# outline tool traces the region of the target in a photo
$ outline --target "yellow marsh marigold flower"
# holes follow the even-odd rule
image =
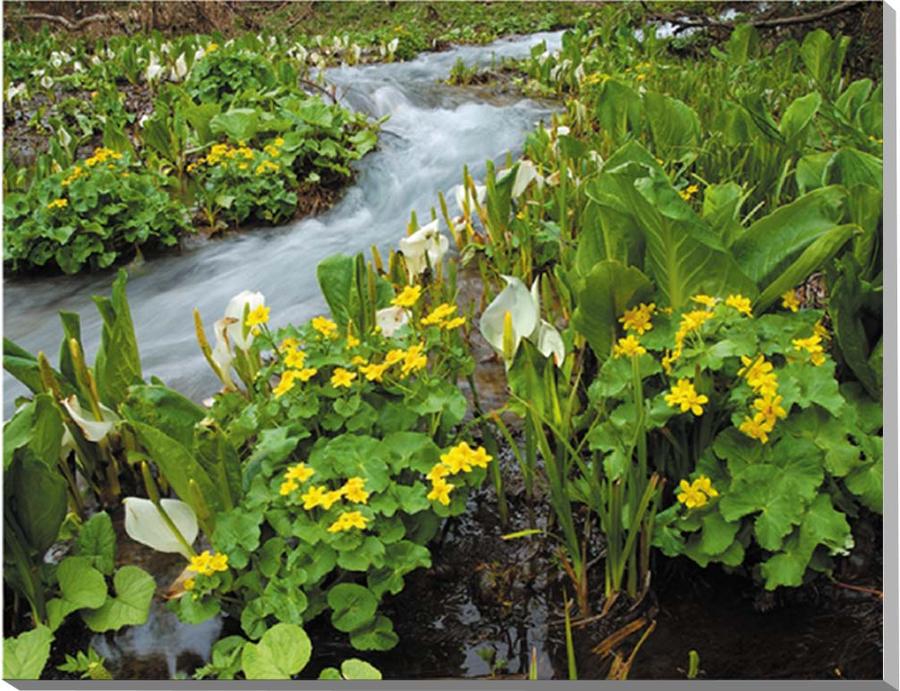
[[[357,374],[341,367],[335,369],[330,380],[331,385],[336,388],[350,388],[352,381],[357,378]]]
[[[294,386],[297,376],[297,372],[293,370],[288,370],[283,372],[278,383],[273,389],[273,393],[276,398],[278,398],[289,392]]]
[[[381,382],[384,374],[390,366],[385,363],[377,364],[373,363],[359,368],[359,370],[365,377],[369,381]]]
[[[440,326],[446,321],[454,317],[457,310],[457,304],[443,303],[431,311],[428,315],[419,321],[424,326],[431,326],[433,325]]]
[[[322,498],[320,503],[324,510],[330,509],[333,504],[341,500],[343,496],[343,492],[340,490],[334,490],[326,493]]]
[[[295,369],[302,369],[305,363],[306,354],[303,350],[291,350],[285,355],[284,360],[286,366]]]
[[[306,382],[310,379],[317,374],[318,370],[315,368],[304,368],[296,371],[296,378],[302,382]]]
[[[792,289],[785,292],[782,296],[782,306],[787,309],[793,312],[797,312],[800,306],[800,302],[796,294],[795,290]]]
[[[349,502],[366,504],[370,493],[365,490],[365,478],[359,477],[353,477],[348,479],[340,491],[342,492],[344,496]]]
[[[350,350],[360,345],[361,341],[355,336],[351,333],[348,333],[346,341],[346,349]]]
[[[220,553],[213,555],[207,550],[191,558],[190,563],[190,569],[200,574],[208,576],[213,575],[214,572],[227,570],[227,555]]]
[[[623,324],[624,329],[636,331],[639,335],[643,335],[646,331],[651,330],[653,326],[650,320],[656,309],[655,303],[646,304],[642,303],[639,306],[626,310],[623,316],[618,320]]]
[[[282,147],[285,143],[285,141],[282,137],[278,137],[273,142],[274,146],[278,147]]]
[[[269,320],[270,307],[264,305],[260,305],[253,310],[249,312],[246,321],[246,326],[253,327],[267,323]]]
[[[391,300],[391,305],[406,308],[410,308],[414,306],[420,298],[422,290],[420,285],[414,285],[412,286],[407,286],[397,295]]]
[[[710,309],[714,308],[718,301],[718,298],[711,296],[703,294],[698,294],[691,297],[691,300]]]
[[[469,453],[469,460],[472,466],[475,467],[486,468],[493,457],[487,453],[484,447],[479,447]]]
[[[293,337],[286,337],[281,343],[278,347],[279,352],[284,353],[289,353],[299,347],[299,342],[297,338]]]
[[[401,362],[405,358],[406,352],[402,349],[392,349],[386,354],[384,362],[390,366],[397,363]]]
[[[358,511],[347,511],[342,513],[336,521],[328,528],[328,532],[333,533],[347,531],[356,528],[365,529],[369,520]]]
[[[705,322],[713,317],[712,313],[706,310],[695,310],[683,314],[681,320],[678,331],[676,335],[676,341],[683,340],[687,333],[698,330]]]
[[[753,402],[753,407],[768,421],[774,424],[777,419],[783,419],[787,417],[787,412],[782,406],[783,397],[775,395],[758,398]]]
[[[699,186],[695,184],[692,184],[683,190],[679,191],[679,196],[685,201],[690,201],[693,196],[699,191]]]
[[[65,198],[57,198],[47,204],[48,209],[64,208],[68,206],[68,200]]]
[[[193,590],[196,586],[196,579],[192,577],[188,577],[190,578],[186,578],[183,584],[185,591],[189,591]]]
[[[778,385],[777,376],[773,371],[773,365],[765,360],[764,355],[759,355],[755,360],[745,356],[741,356],[741,361],[744,366],[738,370],[738,375],[745,377],[749,385],[755,392],[765,396],[773,396],[777,391]]]
[[[692,484],[683,479],[679,484],[680,491],[677,495],[678,502],[682,503],[689,509],[701,507],[705,505],[708,501],[707,495],[700,490],[696,483]]]
[[[446,321],[441,325],[443,329],[449,331],[457,328],[463,326],[466,322],[466,317],[460,316]]]
[[[286,496],[294,491],[300,487],[294,480],[288,479],[281,483],[279,490],[279,494],[282,496]]]
[[[313,329],[323,336],[330,338],[334,338],[337,333],[337,326],[335,322],[323,316],[314,317],[311,322]]]
[[[826,341],[830,340],[831,336],[828,330],[825,326],[820,319],[814,324],[813,328],[814,334],[818,335],[822,340]]]
[[[749,317],[752,317],[751,300],[739,294],[728,295],[726,301],[726,305],[732,307],[741,313]]]
[[[325,497],[328,493],[327,487],[313,485],[300,497],[303,501],[303,508],[306,510],[311,510],[322,505]]]
[[[419,344],[409,347],[405,353],[402,368],[402,374],[405,376],[425,368],[427,364],[427,356],[423,353],[424,345]]]
[[[454,489],[455,485],[446,481],[443,479],[439,479],[432,484],[432,488],[426,498],[430,501],[437,501],[446,507],[450,502],[450,492]]]
[[[274,158],[280,156],[280,150],[273,145],[265,145],[264,148],[265,153]]]
[[[619,339],[617,343],[613,346],[612,353],[615,358],[624,357],[633,357],[645,354],[647,352],[645,348],[641,346],[639,341],[633,334],[629,334],[627,337]]]
[[[742,421],[738,428],[742,433],[751,438],[757,439],[764,444],[768,442],[768,434],[774,429],[775,421],[769,420],[761,413],[757,413],[753,418],[747,417]]]
[[[289,468],[285,473],[286,480],[292,480],[301,483],[305,482],[316,473],[314,469],[301,462]]]
[[[706,404],[709,400],[707,396],[702,394],[697,394],[693,383],[688,379],[682,378],[671,389],[670,393],[665,395],[665,399],[668,405],[674,407],[680,407],[681,412],[691,411],[696,416],[700,416],[703,412],[702,405]]]
[[[710,498],[713,498],[719,496],[718,492],[712,485],[710,478],[704,475],[702,475],[696,479],[693,484]]]
[[[206,53],[210,53],[213,52],[219,48],[218,44],[214,42],[210,42],[206,48]]]
[[[262,175],[268,172],[276,172],[280,170],[280,166],[279,165],[267,160],[264,160],[258,165],[254,171],[256,175]]]
[[[434,483],[450,474],[450,469],[442,463],[437,463],[432,468],[426,476],[426,477],[430,482]]]

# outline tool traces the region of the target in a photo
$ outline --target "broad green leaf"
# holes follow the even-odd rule
[[[615,340],[619,318],[626,308],[651,295],[651,282],[641,271],[634,267],[627,267],[616,260],[606,260],[597,264],[584,279],[583,286],[577,293],[577,305],[572,320],[576,329],[584,335],[598,359],[603,361],[608,357]]]
[[[115,596],[108,598],[101,608],[88,612],[83,612],[82,616],[86,624],[92,631],[101,632],[118,629],[124,626],[145,624],[156,585],[153,577],[138,567],[127,564],[118,570],[113,578]]]
[[[370,651],[385,651],[394,648],[400,640],[395,632],[391,620],[383,615],[378,615],[374,622],[363,628],[353,631],[350,636],[351,645],[357,650]]]
[[[215,135],[225,134],[232,142],[249,141],[253,139],[260,130],[260,111],[253,108],[233,108],[223,113],[220,113],[211,118],[209,122],[210,132]]]
[[[93,566],[104,575],[112,575],[115,563],[115,557],[116,539],[111,518],[104,510],[95,514],[81,526],[76,542],[76,553],[80,556],[89,558]]]
[[[860,229],[855,225],[841,225],[826,231],[805,248],[798,258],[772,281],[757,298],[753,309],[761,313],[778,300],[787,291],[802,283],[812,274],[826,267],[829,262]]]
[[[130,388],[126,399],[120,409],[122,416],[129,421],[140,422],[158,429],[187,448],[191,448],[194,426],[206,416],[206,412],[191,400],[168,387],[156,385],[141,385]]]
[[[659,93],[649,92],[643,96],[644,111],[652,133],[654,148],[657,155],[668,161],[681,159],[692,153],[699,143],[700,133],[700,123],[696,112],[682,101]]]
[[[13,464],[11,473],[4,478],[12,485],[13,496],[9,502],[19,525],[32,549],[41,556],[56,540],[67,510],[67,485],[60,473],[55,469],[48,468],[44,463],[29,456],[16,459]]]
[[[241,655],[243,673],[247,679],[288,679],[302,671],[310,660],[312,649],[312,645],[306,632],[299,625],[280,623],[267,630],[258,643],[245,643]]]
[[[50,629],[44,626],[39,626],[34,629],[21,634],[14,638],[4,638],[3,671],[4,679],[16,680],[25,679],[39,679],[49,657],[51,645],[54,637]]]
[[[95,360],[94,369],[101,401],[114,409],[125,397],[129,386],[143,382],[139,352],[126,292],[127,273],[121,269],[112,285],[112,299],[93,297],[104,322],[101,334],[101,339]]]
[[[342,254],[338,254],[326,258],[317,265],[316,272],[320,288],[330,309],[333,318],[338,325],[343,326],[349,322],[352,316],[350,310],[353,297],[353,283],[355,275],[354,258]]]
[[[815,240],[839,224],[843,214],[843,206],[846,195],[845,189],[838,186],[830,186],[810,192],[791,203],[780,207],[773,212],[753,223],[734,243],[731,249],[738,264],[745,274],[759,286],[766,286],[788,266],[798,254]]]
[[[381,673],[377,668],[366,662],[353,657],[344,661],[341,665],[341,673],[344,679],[349,680],[378,680],[382,679]]]
[[[377,606],[377,601],[374,595],[365,587],[351,583],[342,583],[332,587],[327,593],[327,601],[332,610],[331,620],[334,627],[341,631],[351,632],[367,625],[374,619]]]
[[[780,131],[787,141],[794,146],[802,145],[802,139],[821,105],[822,99],[818,92],[811,92],[805,96],[795,99],[785,111],[780,123]]]

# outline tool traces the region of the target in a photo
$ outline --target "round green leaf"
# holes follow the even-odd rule
[[[343,583],[335,586],[330,589],[327,596],[327,602],[333,611],[331,619],[334,627],[343,632],[349,632],[364,626],[374,618],[377,605],[377,601],[374,595],[366,588],[357,584]]]
[[[242,669],[247,679],[288,679],[302,670],[310,660],[312,649],[311,643],[305,631],[298,625],[280,623],[267,630],[258,644],[248,643],[244,646],[242,653]]]

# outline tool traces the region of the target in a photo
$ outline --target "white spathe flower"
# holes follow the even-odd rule
[[[159,63],[156,54],[151,54],[150,62],[145,71],[145,80],[149,83],[157,81],[162,75],[164,71],[164,67]]]
[[[254,336],[249,330],[244,335],[244,319],[245,307],[252,311],[261,306],[265,305],[265,298],[262,293],[245,290],[232,298],[225,311],[226,324],[225,331],[229,342],[241,350],[248,351],[253,342]]]
[[[234,354],[228,341],[226,333],[226,328],[231,320],[224,318],[214,322],[214,328],[216,339],[216,347],[211,351],[210,356],[220,370],[221,376],[224,384],[229,387],[234,388],[234,384],[231,374],[231,367],[234,360]]]
[[[399,38],[395,38],[390,41],[387,45],[387,49],[390,54],[395,53],[399,45]]]
[[[136,497],[127,497],[122,500],[125,507],[125,531],[130,538],[157,551],[167,553],[179,553],[189,560],[191,555],[172,530],[161,514],[157,506],[148,499]],[[161,499],[160,504],[188,544],[192,544],[198,535],[198,523],[196,515],[191,507],[183,501],[172,499]]]
[[[40,83],[41,86],[46,89],[50,89],[53,86],[54,80],[49,76],[46,75],[41,78]]]
[[[375,315],[376,321],[376,325],[380,328],[381,332],[384,336],[389,338],[393,336],[400,328],[408,323],[410,315],[408,310],[398,306],[394,306],[378,310]]]
[[[6,95],[7,101],[11,102],[25,92],[26,86],[24,82],[16,84],[12,84],[7,90]]]
[[[471,190],[468,186],[461,185],[456,185],[453,190],[457,205],[461,214],[466,214],[466,204],[468,204],[468,211],[470,212],[483,205],[486,197],[487,187],[476,184],[474,185],[475,191],[474,199]]]
[[[205,49],[201,47],[202,48],[199,48],[195,51],[194,58],[193,62],[195,63],[202,59],[205,55],[206,53]]]
[[[82,64],[80,61],[76,61],[73,65],[73,71],[76,72],[82,72],[84,69]]]
[[[60,127],[59,132],[59,138],[61,145],[62,143],[63,148],[68,149],[69,145],[73,139],[64,127]]]
[[[100,66],[103,62],[101,58],[97,55],[93,55],[91,58],[91,63],[96,66]]]
[[[414,233],[400,240],[399,247],[405,259],[407,267],[411,277],[421,274],[429,267],[437,266],[449,249],[449,241],[438,229],[438,218],[426,225],[421,227]]]
[[[503,275],[507,285],[486,308],[480,319],[480,330],[486,341],[503,356],[509,367],[523,339],[531,340],[545,358],[553,356],[555,365],[559,366],[565,358],[565,346],[557,329],[540,317],[539,283],[537,278],[529,290],[519,278]],[[511,328],[512,352],[504,352],[504,335],[507,319]]]
[[[102,420],[96,420],[95,416],[89,411],[85,411],[74,394],[61,401],[75,423],[81,430],[87,440],[96,443],[108,436],[115,426],[116,422],[120,419],[117,414],[101,403],[100,408]]]
[[[511,193],[514,198],[519,198],[527,189],[532,182],[537,182],[539,189],[543,183],[543,179],[532,162],[523,158],[519,162],[512,188]]]
[[[507,285],[494,299],[483,312],[480,321],[480,330],[486,341],[506,359],[509,364],[523,339],[535,332],[539,324],[539,308],[525,284],[519,278],[502,275]],[[504,332],[507,319],[508,313],[512,331],[512,353],[504,353]]]
[[[176,60],[174,65],[171,70],[170,76],[170,80],[176,82],[182,81],[188,73],[188,67],[186,61],[186,56],[182,52]]]

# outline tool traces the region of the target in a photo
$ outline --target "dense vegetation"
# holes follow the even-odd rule
[[[399,639],[382,607],[414,570],[429,566],[443,520],[466,512],[468,494],[489,480],[498,494],[501,533],[508,529],[500,450],[510,455],[532,503],[549,502],[553,520],[503,537],[552,542],[581,619],[644,599],[659,555],[721,564],[771,590],[800,586],[830,571],[853,548],[855,519],[882,511],[882,85],[874,78],[848,79],[844,63],[850,39],[820,30],[772,45],[747,23],[703,57],[685,56],[681,43],[623,23],[631,7],[599,14],[566,32],[558,54],[539,46],[514,69],[525,92],[561,100],[562,112],[528,136],[521,159],[488,165],[484,181],[464,172],[454,200],[440,198],[424,223],[414,216],[391,256],[333,256],[316,271],[330,313],[303,324],[281,324],[260,293],[240,292],[210,329],[194,313],[199,347],[222,387],[205,408],[143,373],[121,271],[109,297],[96,298],[104,326],[94,364],[86,363],[78,315],[61,313],[65,338],[56,363],[4,341],[4,367],[31,390],[4,428],[4,579],[18,626],[5,641],[5,676],[37,678],[44,670],[55,632],[70,617],[98,633],[144,622],[155,590],[152,577],[135,565],[115,566],[116,538],[110,516],[124,503],[128,538],[184,559],[184,572],[170,589],[168,607],[193,624],[225,612],[240,622],[240,633],[220,639],[198,677],[265,679],[315,675],[328,679],[381,677],[373,666],[353,656],[338,669],[317,664],[309,624],[326,620],[352,656],[393,649]],[[6,260],[16,266],[105,267],[143,243],[171,244],[187,226],[192,204],[210,223],[280,222],[294,214],[303,186],[340,185],[353,176],[348,165],[375,145],[375,125],[300,88],[310,65],[364,59],[355,38],[317,49],[252,36],[221,44],[196,36],[75,44],[55,69],[56,39],[46,35],[7,54],[7,73],[21,100],[47,97],[51,148],[24,166],[6,159]],[[501,407],[486,410],[478,399],[474,351],[481,340],[502,360],[509,396]],[[106,84],[152,84],[153,110],[141,124]],[[105,109],[64,113],[59,89],[95,91]],[[102,679],[103,661],[91,649],[71,658],[64,670]],[[401,43],[378,28],[367,40],[385,60],[404,57]],[[461,285],[476,275],[484,292],[476,304],[463,303]],[[552,19],[492,26],[487,33],[553,26]],[[51,565],[43,554],[59,540],[71,545],[66,557]],[[48,85],[35,85],[33,69],[44,69]],[[569,646],[569,675],[577,677],[577,662]],[[424,33],[410,50],[430,47]],[[87,158],[78,150],[103,143]]]

